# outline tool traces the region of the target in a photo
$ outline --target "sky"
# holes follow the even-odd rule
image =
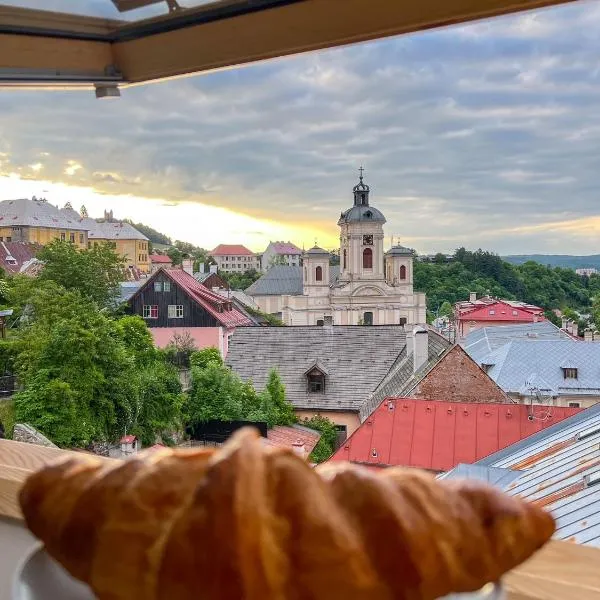
[[[307,247],[315,243],[332,249],[338,242],[338,215],[352,204],[352,193],[361,163],[371,189],[371,203],[385,214],[387,243],[393,239],[424,253],[479,247],[503,254],[537,253],[600,254],[600,2],[579,2],[547,10],[265,62],[247,67],[126,89],[119,100],[98,101],[91,91],[33,91],[0,89],[0,199],[38,195],[58,205],[86,206],[91,216],[101,216],[105,208],[114,210],[115,217],[139,220],[171,236],[209,249],[220,243],[242,243],[258,252],[271,240],[290,240]],[[117,17],[108,0],[85,0],[82,12]],[[72,10],[73,0],[45,0],[44,8]],[[21,5],[40,6],[35,0],[21,0]]]

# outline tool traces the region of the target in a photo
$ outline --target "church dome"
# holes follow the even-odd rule
[[[305,255],[315,256],[316,255],[329,255],[328,251],[315,245],[315,246],[305,252]]]
[[[354,206],[342,213],[338,222],[338,225],[356,222],[362,222],[385,223],[386,220],[383,214],[376,208],[366,205],[368,206]]]

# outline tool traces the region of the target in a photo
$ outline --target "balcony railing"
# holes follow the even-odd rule
[[[509,600],[600,600],[600,549],[565,542],[553,541],[534,557],[507,575],[505,581]],[[24,526],[18,504],[17,495],[22,483],[29,474],[66,451],[4,440],[0,440],[0,557],[0,600],[10,600],[10,581],[20,559],[34,542]]]

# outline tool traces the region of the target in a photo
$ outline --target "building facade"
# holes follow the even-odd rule
[[[290,242],[284,242],[278,241],[269,243],[262,256],[262,270],[266,271],[274,266],[279,265],[295,266],[297,267],[301,265],[302,250],[294,244]]]
[[[242,273],[251,270],[259,271],[261,268],[261,257],[242,245],[231,245],[221,244],[209,253],[217,264],[218,270],[228,273]]]
[[[286,325],[395,325],[426,323],[426,301],[425,294],[413,291],[413,262],[416,255],[412,249],[397,245],[384,252],[384,226],[386,219],[378,209],[370,205],[370,187],[363,182],[362,170],[359,182],[353,189],[353,206],[342,213],[338,221],[340,229],[340,266],[336,267],[337,275],[332,274],[329,252],[315,245],[303,255],[301,294],[283,296],[281,300],[281,311],[282,319]]]

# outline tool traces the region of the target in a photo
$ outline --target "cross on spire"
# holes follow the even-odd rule
[[[361,166],[359,169],[360,177],[360,181],[364,180],[363,179],[363,175],[364,169],[362,165]]]

